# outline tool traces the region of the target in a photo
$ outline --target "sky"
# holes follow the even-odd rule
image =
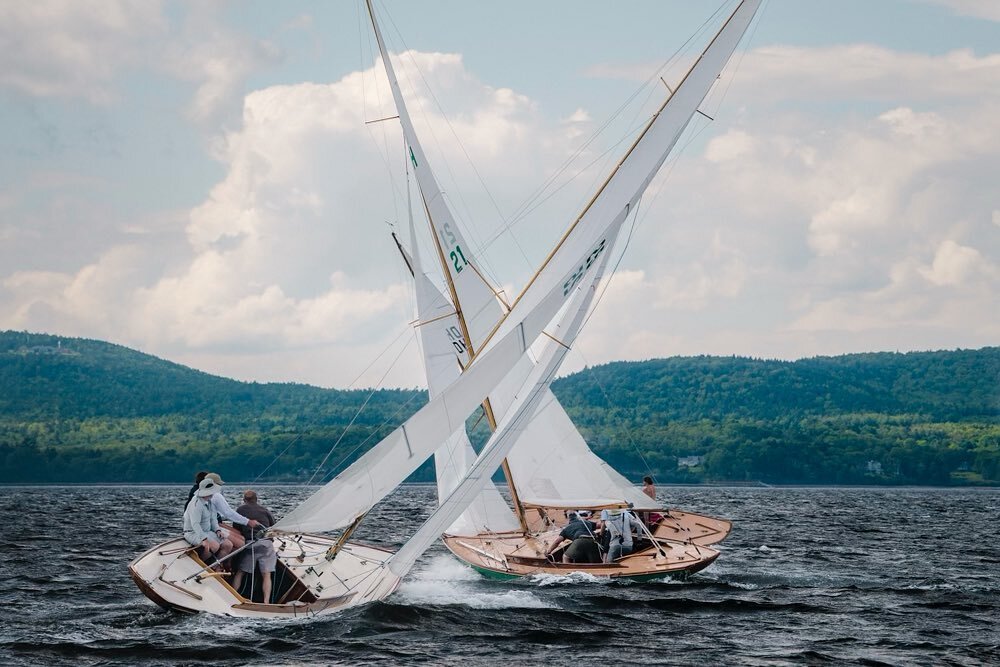
[[[409,234],[400,132],[363,9],[359,2],[170,2],[110,0],[37,0],[0,5],[0,328],[111,341],[211,373],[248,381],[302,382],[326,387],[423,386],[413,327],[414,303],[409,279],[389,232]],[[1000,344],[1000,3],[990,0],[767,0],[753,26],[629,224],[629,240],[615,248],[615,271],[563,370],[614,361],[704,354],[786,359],[864,352],[973,348]],[[427,155],[492,281],[510,297],[520,289],[623,152],[632,136],[718,27],[721,1],[545,2],[470,3],[453,0],[378,0],[377,9]]]

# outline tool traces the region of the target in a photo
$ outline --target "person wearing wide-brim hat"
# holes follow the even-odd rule
[[[208,472],[204,478],[213,481],[217,487],[215,493],[210,497],[210,502],[220,527],[224,531],[234,548],[238,549],[244,546],[245,540],[242,533],[233,526],[246,526],[251,529],[260,525],[258,521],[243,516],[235,511],[229,504],[222,493],[222,487],[224,483],[219,475],[214,472]],[[223,520],[231,521],[233,525],[225,524]]]
[[[201,558],[207,562],[212,558],[222,559],[232,551],[233,545],[226,532],[219,525],[216,513],[212,506],[211,499],[219,490],[219,485],[212,479],[206,476],[200,483],[194,497],[187,507],[184,514],[184,538],[190,545],[199,547]]]

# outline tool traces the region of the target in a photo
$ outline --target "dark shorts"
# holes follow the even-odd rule
[[[568,559],[575,563],[597,563],[601,562],[601,556],[597,542],[593,538],[587,537],[581,537],[574,540],[566,550],[565,554]]]

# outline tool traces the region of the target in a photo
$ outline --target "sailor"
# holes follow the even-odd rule
[[[655,501],[657,499],[656,490],[653,480],[651,476],[643,476],[642,492],[647,496]]]
[[[220,559],[229,554],[233,547],[232,543],[228,538],[227,533],[219,526],[216,513],[212,507],[211,500],[212,496],[218,492],[218,486],[214,480],[206,477],[199,485],[199,487],[184,513],[184,539],[193,546],[200,547],[199,553],[204,561],[208,562],[213,557]]]
[[[234,548],[241,548],[245,543],[244,535],[235,526],[245,526],[253,528],[259,525],[258,521],[245,517],[233,510],[222,494],[222,487],[224,483],[216,472],[208,472],[204,478],[213,480],[216,486],[217,492],[211,497],[211,504],[217,515],[220,527],[225,531]],[[223,519],[231,521],[233,526],[222,523]]]
[[[239,591],[243,578],[244,573],[253,574],[257,567],[261,573],[261,585],[264,603],[270,603],[272,582],[272,574],[275,570],[276,564],[276,554],[272,539],[264,538],[251,543],[244,551],[239,560],[232,582],[233,588]],[[270,510],[258,503],[258,496],[255,490],[249,489],[243,492],[243,503],[236,511],[244,517],[255,519],[261,526],[268,527],[274,525],[275,519]],[[241,530],[246,540],[253,541],[253,528],[246,527]]]
[[[636,517],[628,510],[602,510],[601,517],[605,531],[609,533],[610,540],[605,562],[612,562],[632,552],[634,546],[632,530],[642,531],[642,525]]]
[[[200,471],[196,474],[193,485],[189,491],[187,499],[185,503],[185,509],[194,496],[198,489],[200,483],[205,477],[209,473],[206,471]]]
[[[569,521],[549,547],[545,554],[547,558],[566,540],[570,540],[571,544],[565,550],[562,557],[562,563],[601,563],[600,551],[595,534],[598,526],[593,522],[582,519],[576,512],[569,512],[567,516]]]

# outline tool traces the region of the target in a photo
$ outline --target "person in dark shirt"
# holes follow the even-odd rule
[[[265,538],[252,543],[253,537],[253,528],[249,526],[240,526],[248,545],[241,555],[232,582],[233,589],[239,590],[245,573],[253,574],[256,568],[260,570],[264,603],[270,603],[272,584],[272,575],[276,566],[276,554],[272,540]],[[254,490],[248,489],[243,494],[244,502],[235,512],[257,522],[264,527],[271,527],[276,522],[270,510],[258,503],[258,495]]]
[[[205,471],[200,471],[196,474],[194,483],[192,487],[189,491],[188,497],[185,505],[185,509],[187,508],[198,489],[201,482],[209,472]]]
[[[571,544],[565,550],[562,557],[563,563],[598,563],[602,561],[600,550],[595,533],[597,526],[594,522],[582,519],[575,511],[568,514],[569,521],[550,546],[545,555],[548,557],[560,547],[565,540],[570,540]]]

